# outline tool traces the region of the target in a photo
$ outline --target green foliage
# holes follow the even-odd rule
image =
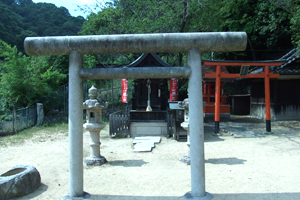
[[[72,17],[69,12],[65,7],[57,7],[53,4],[47,3],[33,3],[32,0],[21,0],[13,1],[7,0],[0,2],[0,39],[13,46],[16,45],[19,51],[24,52],[23,46],[23,42],[25,37],[34,36],[49,36],[72,35],[76,35],[81,29],[82,25],[85,20],[83,17]]]
[[[13,8],[6,4],[0,1],[0,39],[10,44],[15,44],[16,35],[21,33],[23,29],[22,28],[23,24],[22,19],[22,17],[14,12]]]
[[[291,19],[291,29],[293,33],[292,38],[292,40],[293,44],[297,46],[297,54],[299,58],[300,56],[300,37],[299,33],[300,27],[300,5],[299,5],[294,8],[294,13],[292,18]]]
[[[252,0],[236,0],[224,1],[218,0],[214,1],[204,0],[177,0],[173,1],[165,0],[158,1],[146,0],[116,0],[105,6],[102,6],[99,12],[90,14],[84,24],[80,34],[121,34],[144,33],[195,32],[224,31],[246,31],[248,35],[248,46],[246,52],[218,53],[214,54],[214,59],[240,59],[249,60],[274,59],[273,53],[280,52],[287,50],[293,47],[292,43],[298,45],[299,37],[298,18],[299,14],[296,8],[299,6],[299,0],[294,1],[286,0],[260,0],[256,1]],[[179,53],[164,55],[172,65],[176,66],[185,64],[186,55]],[[210,52],[202,54],[207,58],[211,58]]]
[[[247,55],[236,54],[232,54],[230,58],[227,53],[227,59],[234,59],[237,57],[238,59],[257,60],[272,59],[272,52],[277,51],[281,52],[293,47],[291,41],[293,32],[291,28],[291,20],[294,15],[290,10],[294,5],[291,0],[271,0],[267,1],[261,0],[256,1],[252,0],[230,0],[232,1],[225,2],[220,14],[223,18],[224,22],[221,27],[221,31],[246,31],[248,35],[248,40]]]
[[[221,7],[221,0],[217,0],[212,2],[208,0],[202,0],[201,2],[197,0],[178,0],[174,1],[164,0],[159,1],[145,0],[117,0],[119,1],[114,1],[101,8],[101,10],[97,13],[92,13],[88,16],[88,20],[83,24],[82,31],[78,34],[87,35],[112,34],[152,33],[190,32],[215,31],[220,26],[221,22],[217,12]],[[171,53],[160,56],[164,56],[168,63],[175,66],[181,66],[186,65],[186,54],[180,53]],[[135,57],[131,54],[121,55],[114,58],[114,64],[120,64],[129,63],[133,61],[130,57]],[[104,60],[108,61],[109,57],[104,58]]]
[[[0,40],[0,57],[4,59],[0,62],[0,70],[1,82],[0,94],[1,102],[4,107],[9,109],[13,108],[26,107],[30,106],[38,102],[41,96],[48,94],[52,90],[60,85],[62,80],[66,78],[66,75],[61,73],[60,70],[48,65],[46,57],[27,57],[21,53],[18,53],[16,46],[12,47],[4,42]]]

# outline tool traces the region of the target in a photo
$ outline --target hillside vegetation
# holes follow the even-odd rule
[[[57,7],[53,4],[47,3],[33,3],[32,0],[2,0],[0,3],[0,39],[9,44],[13,46],[17,46],[18,50],[23,52],[23,42],[25,37],[32,36],[46,36],[69,35],[76,35],[81,29],[83,22],[85,21],[83,17],[75,17],[71,16],[68,10],[64,7]]]
[[[76,35],[124,34],[143,33],[201,32],[230,31],[247,31],[248,41],[246,52],[203,52],[202,57],[208,59],[245,60],[258,60],[277,59],[296,46],[300,50],[300,0],[213,0],[176,0],[172,1],[166,0],[116,0],[108,1],[105,5],[95,2],[93,10],[97,10],[88,16],[86,21],[83,17],[72,17],[66,8],[62,7],[58,8],[54,4],[42,3],[34,3],[30,0],[1,0],[0,5],[0,70],[1,80],[0,97],[2,108],[9,109],[33,105],[41,100],[39,97],[52,92],[59,86],[67,83],[68,67],[68,56],[56,56],[28,57],[24,55],[23,42],[25,37],[30,36]],[[127,64],[135,60],[141,54],[120,54],[116,55],[84,55],[84,68],[94,67],[99,63],[98,67],[109,67]],[[186,66],[186,52],[175,53],[159,54],[164,60],[174,66]],[[104,84],[110,84],[104,81],[95,81],[96,87],[100,88]],[[87,6],[81,9],[89,9]]]

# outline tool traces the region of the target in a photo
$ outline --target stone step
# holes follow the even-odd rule
[[[161,139],[160,137],[135,137],[133,142],[134,144],[136,143],[147,142],[160,143]]]
[[[136,148],[135,147],[134,152],[151,152],[152,148],[153,147],[138,147],[140,148]]]
[[[149,147],[154,148],[155,146],[154,142],[142,142],[140,143],[136,143],[134,146],[134,148],[145,147]]]
[[[155,143],[160,143],[161,139],[160,137],[135,137],[134,142],[133,140],[134,148],[134,152],[149,152],[155,147]]]

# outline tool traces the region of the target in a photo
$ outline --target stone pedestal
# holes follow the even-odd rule
[[[91,125],[89,124],[84,124],[84,128],[90,132],[90,139],[91,139],[89,144],[90,146],[90,156],[86,158],[85,159],[84,161],[86,165],[101,165],[107,163],[107,161],[105,157],[100,155],[100,144],[101,146],[100,138],[99,134],[101,130],[105,128],[106,125],[103,123],[98,123],[91,126],[98,126],[98,130],[96,132],[95,129],[92,129],[92,130],[87,127]]]
[[[90,99],[85,101],[83,104],[83,109],[86,109],[86,122],[83,127],[88,131],[90,132],[90,156],[85,159],[84,161],[86,165],[101,165],[106,163],[107,161],[105,157],[100,155],[100,144],[101,146],[100,137],[100,131],[104,129],[106,125],[102,122],[102,109],[103,109],[107,108],[108,104],[102,105],[101,104],[96,97],[98,93],[97,89],[93,86],[89,89],[89,95]]]

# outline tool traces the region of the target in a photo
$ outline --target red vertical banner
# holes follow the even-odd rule
[[[122,93],[122,103],[127,103],[127,89],[128,87],[127,82],[128,84],[127,79],[121,79],[121,83]]]
[[[177,89],[177,78],[171,78],[170,81],[170,101],[177,101],[177,92],[178,94]]]

